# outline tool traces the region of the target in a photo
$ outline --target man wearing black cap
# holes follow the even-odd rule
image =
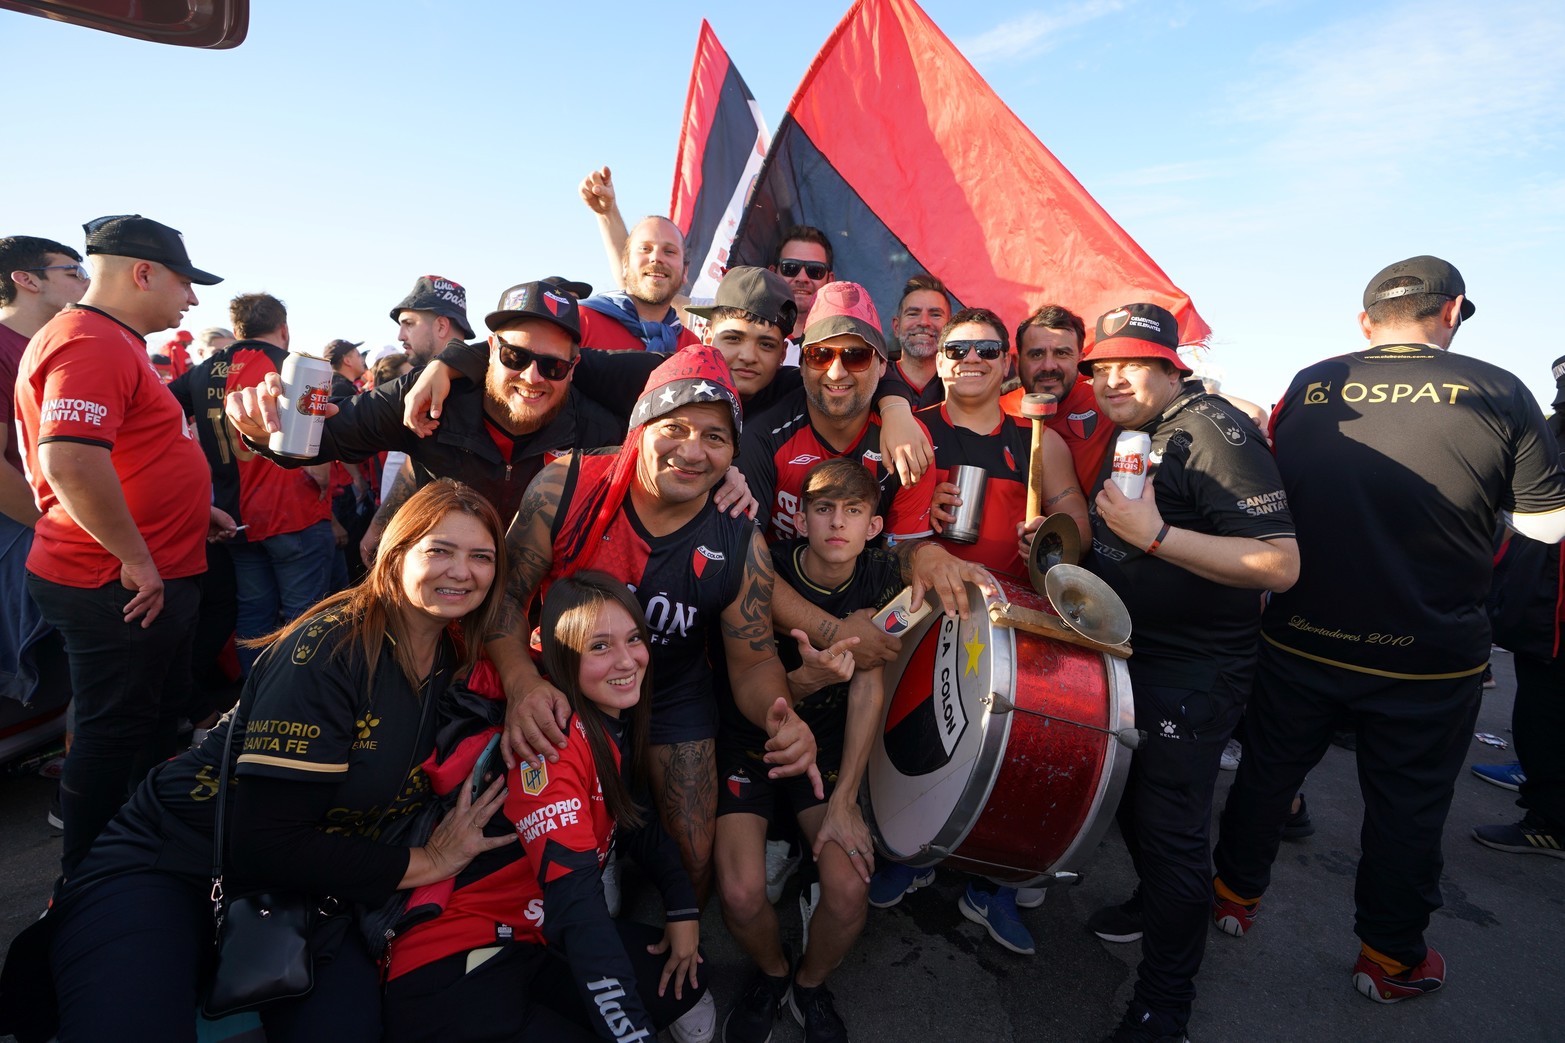
[[[418,367],[425,364],[453,338],[471,339],[475,334],[466,316],[466,291],[462,285],[437,274],[418,277],[409,294],[390,311],[391,318],[398,324],[398,339]]]
[[[1256,919],[1293,794],[1324,751],[1344,710],[1356,723],[1358,764],[1365,804],[1354,929],[1363,944],[1352,974],[1356,989],[1385,1004],[1435,991],[1444,982],[1445,962],[1423,937],[1432,912],[1440,907],[1441,834],[1477,714],[1492,634],[1483,608],[1492,573],[1493,535],[1499,523],[1546,544],[1565,537],[1565,486],[1554,442],[1536,402],[1515,376],[1489,363],[1447,350],[1460,325],[1476,311],[1458,270],[1439,258],[1418,255],[1381,270],[1365,288],[1360,324],[1369,348],[1318,363],[1298,373],[1272,416],[1276,455],[1307,563],[1296,586],[1267,605],[1257,680],[1247,711],[1245,756],[1223,812],[1212,916],[1224,933],[1241,936]]]
[[[385,449],[407,453],[419,487],[439,477],[453,477],[475,487],[507,518],[515,512],[528,483],[547,461],[574,448],[614,444],[624,438],[625,424],[573,391],[570,383],[579,351],[578,311],[574,297],[542,282],[529,282],[506,289],[496,310],[487,315],[489,360],[484,384],[458,383],[444,403],[437,431],[424,439],[402,426],[404,397],[412,384],[412,375],[338,403],[338,412],[325,421],[319,456],[311,460],[272,457],[287,468],[329,460],[359,461]],[[257,451],[271,456],[264,443],[276,424],[276,401],[281,384],[270,374],[265,385],[228,396],[227,415]]]
[[[204,458],[179,405],[153,371],[146,352],[146,336],[178,325],[185,311],[198,302],[191,285],[213,285],[221,279],[192,266],[178,231],[138,215],[103,217],[84,226],[93,282],[79,303],[60,312],[33,337],[19,367],[16,419],[34,496],[42,510],[28,560],[28,588],[47,619],[65,638],[75,693],[78,724],[61,785],[66,834],[63,867],[68,876],[146,769],[173,752],[176,720],[184,710],[189,686],[189,651],[208,534],[233,535],[234,521],[211,507],[211,484]]]
[[[1092,378],[1099,411],[1120,429],[1150,435],[1148,479],[1139,499],[1128,499],[1109,478],[1111,459],[1100,471],[1090,506],[1094,569],[1124,601],[1135,629],[1135,655],[1128,661],[1135,692],[1136,728],[1147,736],[1133,759],[1117,816],[1140,886],[1127,903],[1095,912],[1087,925],[1102,937],[1121,941],[1142,940],[1142,958],[1130,1007],[1112,1039],[1121,1040],[1182,1040],[1195,994],[1194,979],[1204,954],[1211,869],[1208,839],[1211,806],[1221,755],[1242,711],[1256,657],[1260,592],[1287,590],[1298,576],[1299,552],[1282,485],[1264,439],[1249,420],[1223,400],[1207,393],[1178,354],[1178,332],[1174,316],[1158,305],[1139,303],[1117,308],[1098,319],[1095,343],[1078,367]]]
[[[325,357],[333,370],[331,398],[350,397],[359,391],[358,382],[367,369],[361,350],[362,342],[353,342],[343,339],[334,339],[325,347]]]

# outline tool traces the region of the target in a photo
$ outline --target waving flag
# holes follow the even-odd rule
[[[676,161],[670,216],[685,236],[691,264],[684,292],[694,300],[711,299],[729,262],[729,253],[744,205],[767,152],[768,134],[758,106],[706,20],[702,19]]]
[[[988,307],[1014,325],[1042,303],[1061,303],[1085,317],[1090,331],[1095,317],[1129,301],[1160,303],[1178,318],[1182,343],[1199,343],[1211,333],[1189,299],[1008,108],[913,0],[858,0],[829,38],[789,104],[734,244],[732,264],[767,264],[783,230],[793,224],[815,225],[833,237],[835,274],[867,286],[883,316],[893,315],[905,279],[923,270],[939,276],[962,305]]]

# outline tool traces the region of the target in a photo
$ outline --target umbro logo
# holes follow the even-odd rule
[[[795,466],[806,466],[811,464],[820,460],[821,458],[817,456],[808,454],[800,454],[789,461],[789,464]]]

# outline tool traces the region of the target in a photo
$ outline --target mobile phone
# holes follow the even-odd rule
[[[904,589],[878,613],[873,618],[872,622],[886,633],[894,636],[899,635],[920,622],[933,611],[932,596],[927,592],[922,604],[916,613],[911,610],[912,589],[909,587]]]
[[[491,738],[477,758],[469,780],[470,792],[470,799],[476,801],[493,780],[505,773],[505,766],[500,751],[501,733],[497,732]]]

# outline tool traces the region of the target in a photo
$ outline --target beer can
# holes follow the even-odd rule
[[[956,507],[954,520],[946,527],[942,535],[947,539],[956,542],[970,544],[976,542],[979,536],[980,520],[988,474],[983,468],[969,465],[958,465],[951,470],[948,480],[956,485],[962,502]]]
[[[290,352],[284,360],[280,373],[283,389],[278,405],[278,415],[280,430],[271,434],[268,443],[269,449],[277,455],[305,459],[314,458],[319,452],[326,407],[330,397],[333,369],[327,360],[300,352]]]
[[[1142,431],[1122,431],[1117,438],[1112,461],[1111,480],[1128,499],[1139,499],[1143,492],[1148,468],[1150,448],[1150,436]]]

